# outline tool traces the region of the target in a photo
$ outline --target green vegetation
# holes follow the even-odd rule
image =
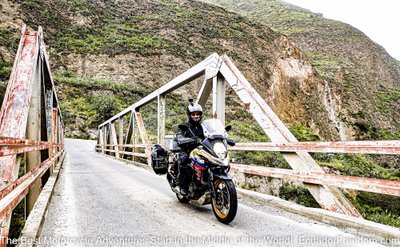
[[[333,172],[339,171],[341,174],[353,176],[368,177],[385,179],[400,180],[397,174],[393,173],[386,169],[376,164],[369,156],[356,154],[336,154],[314,153],[313,156],[321,166],[328,168]]]
[[[279,189],[279,196],[284,199],[287,200],[293,201],[297,203],[308,207],[312,207],[319,208],[320,206],[312,196],[310,192],[304,187],[301,187],[293,185],[289,183],[284,183]]]
[[[18,45],[19,38],[15,34],[8,30],[1,28],[0,29],[0,46],[12,47],[13,49],[14,47],[15,51]],[[1,63],[1,59],[0,61]]]
[[[320,140],[320,137],[314,133],[304,126],[300,125],[297,125],[290,128],[289,128],[292,134],[296,137],[298,141],[316,141]]]
[[[94,131],[100,123],[108,119],[117,113],[151,92],[154,89],[131,83],[121,84],[114,82],[106,81],[94,78],[81,78],[70,74],[72,73],[59,74],[54,75],[58,91],[61,92],[59,96],[64,122],[69,131],[66,131],[66,137],[90,138],[89,130]],[[80,132],[74,134],[77,128]],[[67,74],[69,78],[64,75]]]
[[[8,62],[0,61],[0,81],[6,81],[8,80],[11,73],[12,67],[12,63]]]
[[[112,55],[129,52],[134,52],[143,55],[153,55],[157,53],[157,50],[168,48],[171,44],[162,37],[143,32],[137,26],[130,24],[124,24],[110,24],[96,30],[92,30],[76,26],[59,33],[54,37],[59,45],[58,49],[65,51],[84,54],[91,53],[104,53]]]
[[[391,116],[391,120],[394,126],[399,125],[400,125],[400,89],[390,88],[380,91],[376,94],[375,107],[377,111],[383,114]],[[400,135],[400,131],[391,136],[399,139]],[[382,135],[386,135],[383,132]],[[390,136],[390,133],[386,133],[389,134]]]
[[[365,192],[358,192],[352,195],[346,194],[347,197],[352,203],[359,211],[365,219],[392,226],[396,227],[400,227],[400,218],[399,214],[400,210],[400,198],[391,196],[384,195]]]
[[[349,123],[354,126],[358,129],[357,139],[364,140],[396,140],[400,139],[400,130],[398,130],[394,127],[400,124],[399,117],[400,119],[400,90],[392,89],[388,88],[390,89],[381,90],[376,94],[372,96],[369,100],[374,102],[375,108],[375,113],[368,112],[368,109],[363,109],[356,112],[349,113],[354,120]],[[389,129],[385,129],[377,127],[375,123],[376,115],[377,113],[381,113],[386,115],[389,117],[388,121],[390,121],[393,127]],[[366,101],[368,99],[363,99]]]
[[[0,61],[0,106],[1,106],[4,99],[5,94],[7,86],[6,81],[7,83],[10,76],[12,68],[12,64],[8,62]]]
[[[328,80],[332,82],[336,81],[335,77],[336,77],[339,70],[343,64],[337,57],[331,56],[325,54],[319,53],[306,53],[306,55],[313,67],[318,73],[321,77]]]

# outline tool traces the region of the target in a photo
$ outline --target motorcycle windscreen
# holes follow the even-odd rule
[[[205,138],[211,138],[209,139],[218,138],[225,138],[227,137],[227,133],[221,120],[217,119],[206,119],[202,124],[202,126]]]

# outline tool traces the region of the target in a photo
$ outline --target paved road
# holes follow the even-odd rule
[[[126,164],[94,153],[94,142],[66,139],[67,156],[47,214],[40,239],[43,246],[308,246],[379,246],[375,244],[366,244],[367,236],[356,236],[334,227],[322,224],[294,214],[253,202],[241,200],[235,220],[229,225],[223,225],[216,220],[209,205],[200,207],[180,204],[171,190],[164,176],[158,176],[145,169]]]

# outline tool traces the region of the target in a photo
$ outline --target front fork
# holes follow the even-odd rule
[[[216,189],[214,183],[216,179],[222,179],[228,181],[232,180],[232,179],[229,174],[228,175],[226,171],[218,172],[213,172],[210,168],[209,171],[209,177],[211,193],[212,197],[216,200],[217,198],[216,193]],[[228,168],[227,172],[229,170]]]

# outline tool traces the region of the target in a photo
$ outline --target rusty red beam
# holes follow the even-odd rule
[[[61,147],[64,145],[62,144],[52,143],[48,142],[31,140],[15,138],[5,137],[0,137],[0,157],[3,156],[13,155],[22,153],[51,148],[57,147]]]
[[[38,33],[27,31],[24,25],[19,48],[21,49],[18,53],[14,63],[13,69],[1,109],[0,114],[0,136],[7,136],[19,138],[25,137],[26,133],[26,127],[30,103],[30,92],[35,71],[35,67],[38,62],[39,47],[38,42]],[[15,154],[10,156],[0,157],[0,169],[2,182],[6,183],[13,180],[13,173],[17,159]]]
[[[4,198],[8,193],[9,193],[16,187],[25,181],[29,179],[32,174],[34,174],[40,169],[48,162],[53,163],[48,160],[50,160],[54,161],[56,159],[64,152],[62,151],[61,151],[55,155],[51,157],[42,163],[41,164],[25,174],[23,176],[16,180],[12,183],[6,185],[5,187],[1,188],[0,189],[0,199]]]
[[[48,142],[41,141],[35,140],[30,140],[21,138],[5,137],[0,137],[0,146],[9,145],[41,145],[45,143],[50,143]]]
[[[382,179],[358,177],[312,172],[302,172],[286,169],[273,168],[269,167],[254,166],[235,164],[231,164],[231,170],[238,171],[248,174],[279,178],[285,181],[297,181],[306,183],[323,185],[370,192],[396,196],[400,196],[400,181],[386,180]]]
[[[48,159],[42,163],[37,167],[26,174],[1,190],[1,195],[2,199],[0,201],[0,219],[4,220],[8,216],[12,209],[14,209],[18,204],[18,203],[22,201],[29,191],[29,190],[35,183],[38,179],[42,177],[45,172],[49,169],[60,155],[64,155],[64,151],[60,151],[60,152]]]
[[[230,148],[230,150],[259,151],[268,151],[291,152],[296,152],[300,151],[313,152],[340,153],[351,153],[374,154],[393,154],[400,155],[400,141],[396,140],[391,141],[349,141],[327,142],[294,142],[282,144],[276,144],[271,142],[253,143],[238,143],[233,147]]]
[[[53,144],[49,143],[49,144],[38,145],[26,146],[0,146],[0,157],[5,156],[19,154],[34,151],[47,149],[57,147],[61,147],[64,145],[62,144]]]

